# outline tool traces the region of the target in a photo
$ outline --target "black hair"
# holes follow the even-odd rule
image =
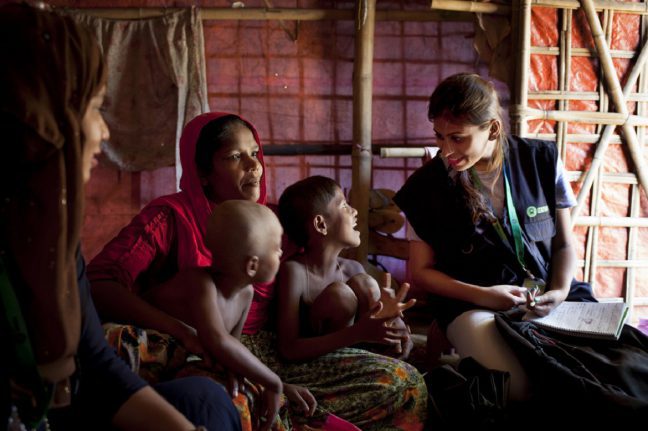
[[[236,126],[244,126],[252,131],[250,127],[246,122],[236,115],[230,114],[215,119],[206,124],[202,129],[196,144],[195,158],[195,162],[200,176],[207,176],[212,172],[213,166],[213,155],[221,146],[224,141],[231,137]]]
[[[287,236],[299,247],[306,247],[308,240],[308,226],[315,215],[320,214],[327,215],[327,207],[334,198],[337,190],[341,189],[338,183],[330,178],[322,176],[312,176],[297,182],[286,188],[279,199],[278,208],[279,219]]]

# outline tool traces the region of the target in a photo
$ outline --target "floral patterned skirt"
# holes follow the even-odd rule
[[[344,348],[304,363],[286,363],[279,360],[276,347],[276,337],[272,332],[261,331],[254,335],[242,335],[241,340],[247,348],[277,374],[286,383],[304,386],[310,390],[318,401],[318,407],[314,417],[305,418],[298,412],[292,411],[285,397],[273,427],[274,431],[293,430],[314,431],[327,429],[327,416],[332,414],[354,424],[363,431],[392,430],[418,431],[423,429],[427,413],[427,390],[422,376],[412,365],[396,359],[355,348]],[[205,368],[198,357],[190,354],[171,336],[151,330],[144,330],[130,325],[104,324],[107,341],[137,374],[152,384],[177,378],[198,375],[210,377],[223,384],[227,381],[225,372],[217,367]],[[233,401],[240,414],[243,431],[251,431],[258,428],[258,419],[261,415],[260,387],[247,383],[245,388]]]
[[[310,390],[318,401],[316,416],[332,413],[354,424],[365,431],[378,430],[400,430],[417,431],[423,429],[427,414],[427,391],[423,377],[416,368],[405,362],[389,357],[354,348],[343,348],[310,361],[299,363],[285,363],[278,360],[275,335],[264,330],[254,335],[242,335],[241,340],[247,348],[270,368],[277,373],[284,382],[304,386]],[[300,416],[293,416],[293,420],[297,425],[300,421]]]
[[[205,376],[211,378],[226,386],[226,373],[216,365],[210,368],[203,367],[199,357],[190,354],[171,336],[152,330],[144,330],[133,326],[108,323],[104,325],[104,330],[107,341],[127,363],[133,371],[151,384],[189,376]],[[260,387],[247,382],[244,389],[232,400],[240,415],[242,427],[242,431],[252,431],[258,428],[258,418],[262,417]],[[294,429],[291,424],[286,401],[282,396],[282,406],[273,426],[272,431],[282,431]]]

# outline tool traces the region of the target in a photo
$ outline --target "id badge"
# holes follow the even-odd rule
[[[523,283],[523,287],[527,289],[526,293],[527,305],[531,308],[535,307],[536,304],[535,299],[538,296],[543,294],[545,290],[546,285],[545,281],[539,278],[534,278],[526,277]]]

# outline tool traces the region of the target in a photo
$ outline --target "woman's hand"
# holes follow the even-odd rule
[[[484,289],[480,300],[477,305],[481,305],[493,310],[507,310],[516,306],[526,303],[526,288],[512,285],[494,285]]]
[[[302,412],[304,416],[309,417],[313,415],[317,407],[317,401],[310,391],[306,388],[301,386],[289,384],[284,384],[284,393],[290,402],[294,407],[295,410]]]
[[[195,329],[188,325],[178,320],[178,328],[172,336],[177,339],[182,346],[189,352],[201,357],[207,367],[212,365],[211,359],[209,355],[203,347],[198,337]]]
[[[567,298],[568,290],[558,289],[556,290],[548,290],[543,294],[535,298],[535,305],[533,308],[525,307],[527,310],[532,312],[539,316],[546,316],[555,308]]]
[[[232,372],[228,370],[227,373],[227,388],[229,393],[232,398],[238,397],[239,392],[243,390],[245,386],[245,378],[242,376]]]

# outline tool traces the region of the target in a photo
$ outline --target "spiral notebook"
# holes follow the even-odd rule
[[[543,317],[527,317],[526,320],[531,320],[538,326],[546,330],[574,336],[615,340],[619,338],[623,326],[628,316],[628,306],[622,302],[607,302],[603,303],[581,302],[563,302],[548,315]]]

